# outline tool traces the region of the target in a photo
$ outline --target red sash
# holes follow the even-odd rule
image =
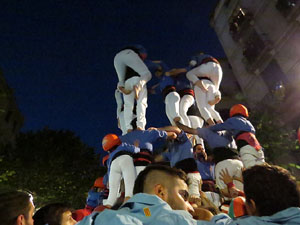
[[[256,138],[256,137],[253,133],[249,132],[243,132],[243,133],[239,135],[236,137],[236,141],[238,140],[242,140],[246,141],[249,145],[253,147],[258,151],[262,148],[260,144]]]

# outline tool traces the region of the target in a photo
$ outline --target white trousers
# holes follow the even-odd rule
[[[196,67],[188,72],[186,76],[194,85],[199,79],[197,78],[202,77],[208,77],[212,81],[218,91],[222,78],[223,74],[221,66],[218,64],[213,62],[210,62],[202,64],[200,66]]]
[[[139,82],[142,88],[151,78],[152,77],[151,73],[140,57],[134,51],[129,49],[126,49],[121,51],[117,54],[116,55],[114,59],[114,66],[118,76],[119,81],[118,86],[123,86],[125,85],[125,81],[126,69],[127,66],[131,68],[140,75],[140,79]]]
[[[199,172],[197,173],[189,173],[188,172],[187,177],[189,180],[188,191],[190,195],[196,197],[200,197],[200,193],[202,181],[200,173]]]
[[[140,172],[144,170],[146,167],[147,166],[137,166],[135,167],[136,171],[136,175],[138,176]]]
[[[122,132],[122,135],[125,135],[127,132],[125,125],[124,114],[124,110],[122,110],[123,105],[124,107],[123,100],[123,95],[117,88],[115,92],[115,97],[117,105],[117,114],[118,124],[118,128],[120,128]]]
[[[148,105],[147,104],[147,88],[145,84],[141,89],[139,93],[139,97],[136,104],[136,110],[137,124],[136,122],[137,127],[142,128],[140,129],[145,129],[146,123],[146,109]],[[135,99],[135,95],[134,91],[127,95],[123,94],[124,102],[124,118],[126,130],[131,129],[132,129],[131,120],[132,122],[133,116],[133,111]],[[138,81],[140,79],[137,77],[133,77],[125,81],[125,88],[134,86]]]
[[[187,114],[188,109],[193,105],[195,101],[193,96],[191,95],[185,95],[180,98],[179,107],[179,113],[181,117],[182,121],[183,124],[189,127],[191,127],[191,122]]]
[[[136,177],[136,173],[132,157],[128,155],[121,155],[112,161],[110,170],[109,179],[109,195],[106,204],[112,206],[114,205],[117,199],[118,192],[122,176],[124,178],[125,190],[125,197],[130,196],[130,198],[133,194],[133,190],[134,184]]]
[[[256,151],[256,149],[249,145],[245,145],[247,146],[243,146],[240,150],[240,156],[245,168],[249,168],[255,165],[261,165],[265,163],[264,154],[264,153],[262,150]]]
[[[208,93],[203,92],[199,87],[195,86],[194,89],[196,100],[197,106],[199,110],[202,117],[207,121],[209,118],[214,119],[217,121],[222,120],[222,119],[219,114],[215,109],[215,107],[214,105],[212,106],[208,104],[209,98]],[[205,81],[211,82],[207,80],[203,80],[203,83],[207,82]]]
[[[179,111],[179,107],[180,97],[178,93],[174,91],[172,92],[170,92],[165,98],[165,108],[166,114],[169,120],[172,125],[176,126],[176,125],[173,120],[176,117],[180,117]]]

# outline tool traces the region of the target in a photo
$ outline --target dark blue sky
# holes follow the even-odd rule
[[[216,36],[209,24],[209,16],[217,1],[194,0],[73,0],[30,1],[2,0],[0,8],[0,66],[8,83],[14,90],[18,106],[26,119],[22,131],[41,129],[46,126],[52,129],[66,129],[74,131],[85,143],[100,150],[102,137],[109,132],[121,133],[117,128],[114,92],[117,82],[117,77],[113,65],[113,58],[120,48],[132,43],[138,43],[144,45],[148,51],[149,59],[162,59],[171,67],[180,67],[185,66],[190,56],[199,51],[204,51],[217,57],[223,57],[224,53]],[[147,115],[147,127],[167,125],[168,121],[165,115],[161,96],[149,96]]]

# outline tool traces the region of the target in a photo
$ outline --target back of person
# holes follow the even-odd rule
[[[27,192],[23,191],[15,190],[11,190],[13,191],[1,191],[0,196],[0,224],[7,225],[33,225],[34,222],[32,217],[35,209],[33,202],[33,198],[31,194]]]
[[[275,224],[300,224],[300,195],[295,178],[285,169],[274,165],[257,165],[243,171],[243,175],[246,211],[249,216],[243,217],[233,220],[223,215],[217,215],[211,220],[215,224],[228,224],[237,225],[264,224],[268,225]]]
[[[87,217],[80,223],[77,225],[89,225],[94,223],[95,225],[106,224],[114,225],[125,224],[131,224],[158,225],[162,224],[166,225],[170,224],[196,224],[196,221],[192,219],[191,215],[185,211],[181,210],[172,210],[170,206],[165,202],[156,196],[152,195],[142,194],[136,194],[133,198],[126,203],[117,211],[113,210],[106,210],[101,213],[101,217],[99,216],[100,214],[94,214],[90,217]],[[134,202],[136,198],[141,199],[142,196],[143,201],[146,197],[150,203],[146,206],[137,202]],[[206,224],[204,221],[200,224]],[[191,223],[192,220],[195,223]],[[153,205],[150,204],[153,203]]]
[[[166,138],[167,134],[163,131],[153,130],[142,130],[144,131],[139,130],[135,130],[131,132],[130,132],[123,136],[120,136],[121,141],[129,144],[134,145],[137,140],[139,143],[139,148],[142,149],[146,149],[150,151],[151,153],[153,150],[153,142],[154,142],[158,139],[162,138]]]
[[[72,212],[71,214],[72,209],[67,204],[61,203],[52,203],[47,205],[46,205],[39,209],[35,214],[33,218],[34,220],[34,225],[46,225],[44,224],[53,225],[75,225],[77,221],[75,221],[72,217]]]

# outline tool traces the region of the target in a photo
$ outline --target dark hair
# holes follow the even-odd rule
[[[34,225],[46,225],[44,224],[53,225],[61,225],[62,218],[62,214],[67,211],[72,211],[72,209],[68,204],[62,203],[53,203],[46,205],[41,208],[37,211],[33,217],[34,221]]]
[[[146,179],[148,175],[151,171],[159,171],[164,173],[170,176],[179,178],[183,180],[187,183],[187,177],[185,173],[185,172],[180,169],[172,168],[168,166],[164,165],[154,164],[149,164],[144,170],[140,172],[135,181],[134,187],[133,194],[142,193],[144,192],[144,184]]]
[[[231,148],[225,147],[217,147],[213,149],[213,160],[215,163],[216,164],[221,161],[228,159],[239,159],[239,158],[237,150]]]
[[[10,225],[14,225],[18,216],[23,214],[26,219],[31,215],[29,215],[30,205],[32,200],[32,196],[29,192],[17,190],[12,190],[14,191],[9,191],[1,192],[0,195],[0,212],[1,224]]]
[[[252,167],[248,169],[243,172],[244,188],[245,195],[248,202],[252,199],[255,203],[259,214],[259,216],[269,216],[274,214],[290,207],[300,207],[300,198],[299,191],[295,180],[287,170],[278,166],[270,165],[258,165]]]
[[[204,149],[204,146],[202,144],[198,143],[194,145],[193,148],[193,152],[197,151],[196,150],[196,147],[199,145],[203,146]]]

